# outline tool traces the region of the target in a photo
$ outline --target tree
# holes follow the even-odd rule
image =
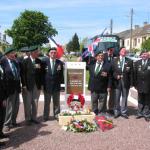
[[[12,26],[11,29],[9,29],[5,31],[8,36],[12,37],[13,41],[13,45],[17,48],[26,47],[24,46],[41,45],[49,42],[48,38],[51,36],[55,36],[57,33],[56,29],[52,27],[51,23],[49,22],[48,21],[48,17],[46,16],[41,12],[37,11],[32,11],[26,10],[22,13],[21,13],[20,17],[15,20],[14,21]]]
[[[74,50],[73,49],[72,41],[68,41],[70,42],[66,45],[66,49],[68,53],[69,51],[69,53]]]
[[[72,39],[72,46],[75,52],[80,50],[80,47],[78,35],[75,33]]]
[[[147,49],[145,50],[150,51],[150,38],[149,38],[143,42],[142,45],[142,49]]]
[[[70,40],[66,47],[67,51],[70,52],[71,51],[76,52],[80,50],[79,38],[78,37],[76,33],[75,32],[74,37],[73,35],[71,42]]]

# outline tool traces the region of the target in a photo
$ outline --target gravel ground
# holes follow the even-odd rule
[[[43,110],[43,102],[39,102],[38,115],[38,119],[42,122],[39,125],[27,126],[24,125],[24,114],[23,105],[21,102],[20,106],[18,118],[18,122],[22,125],[17,128],[11,129],[10,134],[9,132],[10,137],[7,141],[6,146],[2,149],[11,150],[13,149],[18,150],[49,150],[47,149],[56,150],[73,150],[71,149],[78,150],[119,150],[150,150],[150,143],[149,139],[150,135],[150,123],[148,123],[143,119],[136,120],[135,117],[136,112],[135,107],[129,104],[129,109],[130,119],[124,119],[120,117],[117,119],[113,119],[114,124],[114,128],[108,131],[103,132],[99,129],[97,131],[90,133],[75,133],[63,131],[59,125],[57,121],[52,119],[47,122],[43,122],[42,118]]]

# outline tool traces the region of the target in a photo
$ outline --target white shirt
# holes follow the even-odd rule
[[[96,62],[95,70],[95,72],[97,68],[100,63],[99,72],[101,69],[103,64],[103,60],[102,62]]]

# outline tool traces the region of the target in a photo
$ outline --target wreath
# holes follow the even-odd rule
[[[75,95],[74,94],[70,94],[67,100],[67,103],[68,107],[75,111],[77,111],[81,108],[83,108],[85,101],[85,99],[83,95],[79,94],[78,93],[78,97],[79,98],[75,99]]]

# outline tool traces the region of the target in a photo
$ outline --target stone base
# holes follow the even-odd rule
[[[63,126],[64,125],[68,125],[69,124],[71,120],[79,120],[79,121],[87,119],[86,120],[92,123],[95,117],[95,113],[91,112],[91,114],[87,115],[81,115],[67,116],[60,116],[59,114],[59,125]]]

